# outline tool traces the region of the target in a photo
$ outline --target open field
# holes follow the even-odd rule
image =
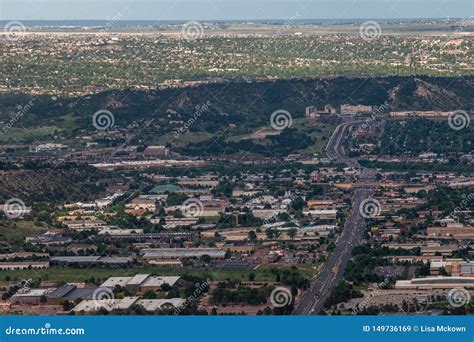
[[[47,229],[47,225],[37,226],[34,222],[30,221],[22,221],[20,220],[15,222],[11,221],[0,221],[0,239],[6,241],[23,241],[25,237],[27,237],[36,234],[44,233]]]
[[[165,276],[179,275],[188,274],[212,280],[223,281],[227,279],[233,279],[237,281],[248,281],[250,273],[256,274],[255,281],[262,282],[275,282],[275,274],[271,271],[282,267],[272,266],[261,266],[254,270],[239,269],[227,270],[193,269],[177,268],[134,267],[133,269],[117,268],[89,268],[79,269],[56,267],[44,270],[29,270],[7,271],[0,271],[0,282],[8,279],[18,281],[31,278],[36,279],[40,278],[43,280],[59,282],[82,282],[93,277],[96,279],[105,279],[111,276],[131,276],[143,273],[153,273]],[[298,265],[298,267],[308,278],[314,275],[315,271],[314,269],[315,265]]]
[[[342,22],[323,20],[300,20],[301,13],[295,12],[286,20],[257,20],[249,22],[227,21],[212,22],[202,21],[201,24],[206,34],[213,37],[220,36],[252,36],[256,35],[267,36],[274,36],[276,32],[280,35],[292,35],[297,34],[301,35],[316,34],[359,34],[360,25],[365,21],[361,19],[346,20]],[[161,35],[177,39],[181,38],[182,26],[185,22],[172,24],[158,21],[142,21],[133,25],[124,25],[120,21],[114,22],[106,27],[97,24],[93,25],[84,21],[76,26],[70,25],[66,28],[62,27],[42,26],[29,26],[24,35],[54,35],[66,33],[71,34],[92,34],[105,35],[110,32],[119,35]],[[455,32],[460,35],[472,34],[474,30],[474,23],[467,18],[452,19],[448,20],[429,20],[407,21],[402,19],[398,20],[376,20],[386,34],[401,35],[417,34],[422,35],[434,35],[449,34]],[[88,26],[87,32],[82,28]],[[23,23],[28,24],[28,20]]]

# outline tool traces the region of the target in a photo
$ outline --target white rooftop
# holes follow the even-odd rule
[[[163,309],[168,305],[174,307],[179,307],[183,305],[186,300],[181,298],[163,299],[140,299],[137,297],[125,297],[122,299],[107,299],[102,301],[98,300],[84,300],[74,307],[72,311],[78,312],[82,311],[86,312],[97,311],[102,308],[106,309],[107,311],[118,310],[125,310],[129,308],[133,305],[140,305],[144,307],[146,311],[153,311]]]
[[[117,285],[124,287],[132,277],[110,277],[100,286],[102,287],[113,288]]]
[[[149,276],[149,274],[137,274],[128,281],[127,285],[139,285],[143,283]]]
[[[173,285],[181,278],[178,276],[169,276],[167,277],[150,277],[142,284],[140,285],[145,286],[160,286],[166,283],[167,284],[171,286],[175,286]]]
[[[118,285],[124,287],[128,285],[145,286],[154,286],[158,287],[166,283],[172,286],[181,278],[178,276],[163,276],[165,277],[157,276],[151,276],[148,274],[138,274],[133,277],[111,277],[106,280],[100,287],[114,288]]]
[[[20,291],[15,294],[15,297],[19,298],[24,297],[28,297],[32,296],[35,297],[39,297],[48,293],[51,292],[51,289],[29,289],[31,290],[21,293]]]
[[[175,298],[171,299],[142,299],[140,300],[135,304],[143,306],[147,311],[153,311],[162,309],[166,308],[167,305],[172,306],[176,308],[179,307],[183,306],[185,299],[179,298]]]

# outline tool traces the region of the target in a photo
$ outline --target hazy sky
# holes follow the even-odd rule
[[[342,19],[347,18],[385,18],[468,17],[474,15],[474,0],[0,0],[0,19],[7,20],[17,19],[22,20],[56,19],[71,20],[75,19],[132,20],[146,19],[153,20],[185,20],[189,19],[202,20],[235,19],[280,19],[289,18],[297,14],[299,18],[313,19],[326,18]]]

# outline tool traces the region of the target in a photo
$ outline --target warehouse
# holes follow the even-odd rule
[[[125,289],[131,293],[136,293],[150,291],[155,291],[160,290],[163,285],[167,284],[171,287],[175,285],[180,278],[179,276],[170,276],[164,277],[156,276],[152,276],[148,274],[138,274],[132,277],[111,277],[106,280],[101,286],[101,287],[113,289],[118,286]]]
[[[146,249],[141,251],[142,258],[145,260],[162,259],[172,259],[195,258],[199,258],[205,255],[207,255],[213,259],[223,259],[225,256],[225,251],[221,249],[215,248],[160,248],[158,249]]]

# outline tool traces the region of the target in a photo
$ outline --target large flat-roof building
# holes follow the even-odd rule
[[[101,287],[114,289],[117,286],[124,288],[131,293],[134,293],[160,290],[162,285],[167,284],[173,287],[180,278],[179,276],[166,276],[162,277],[158,276],[152,276],[148,274],[138,274],[132,277],[111,277],[106,280],[101,286]]]
[[[146,249],[141,251],[142,259],[146,260],[161,259],[172,259],[195,258],[199,258],[205,255],[207,255],[213,259],[224,259],[226,251],[216,248],[158,248],[156,249]]]
[[[472,261],[468,262],[465,262],[461,263],[461,275],[465,277],[474,277],[474,262]]]
[[[449,226],[427,227],[427,235],[429,236],[450,237],[458,239],[474,239],[474,227],[470,226],[465,226],[459,225],[451,226],[447,225]]]
[[[86,300],[93,299],[93,295],[97,288],[97,286],[91,287],[81,287],[75,283],[68,283],[56,289],[47,296],[47,302],[53,304],[58,304],[58,305],[62,303],[62,301],[67,300],[72,302],[76,302],[78,300]]]
[[[443,289],[465,287],[474,287],[474,277],[428,277],[426,278],[417,278],[409,280],[400,280],[396,281],[395,288],[398,289]]]
[[[119,310],[126,310],[133,306],[141,306],[147,311],[155,311],[165,309],[169,309],[178,308],[184,305],[185,299],[180,298],[162,299],[139,299],[139,297],[126,297],[122,299],[109,299],[101,301],[99,300],[83,300],[72,310],[76,312],[92,312],[100,310],[102,308],[108,311]]]
[[[14,270],[35,269],[45,269],[49,268],[49,262],[35,261],[20,261],[18,262],[12,261],[10,262],[0,262],[0,270]]]
[[[95,265],[99,266],[103,265],[112,266],[123,266],[132,265],[135,261],[135,257],[121,257],[115,256],[111,257],[105,256],[61,256],[51,258],[51,263],[56,265],[79,266],[90,266]]]

